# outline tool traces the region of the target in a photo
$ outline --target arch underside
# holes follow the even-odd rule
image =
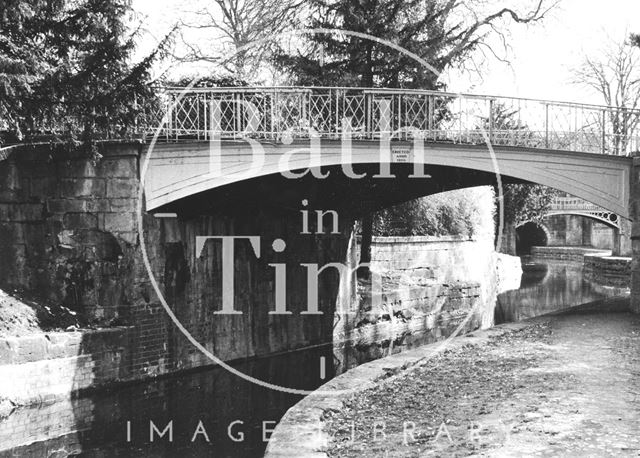
[[[528,223],[532,223],[539,227],[545,234],[547,238],[547,240],[551,240],[552,236],[550,231],[548,227],[542,222],[540,221],[528,220],[526,221],[520,222],[520,223],[516,225],[516,230],[517,229],[523,226]]]
[[[312,162],[308,142],[295,143],[291,145],[275,144],[261,144],[264,154],[264,164],[258,168],[250,169],[254,159],[250,145],[243,141],[222,142],[218,173],[210,173],[210,144],[205,142],[158,144],[149,153],[149,168],[144,181],[147,210],[152,211],[178,200],[210,190],[232,184],[236,185],[287,170],[306,169],[310,164],[324,167],[362,164],[377,164],[383,169],[385,163],[416,163],[485,172],[487,184],[495,184],[501,178],[542,184],[579,197],[621,217],[628,218],[629,180],[632,158],[575,152],[505,147],[495,147],[491,150],[485,145],[425,144],[423,153],[410,142],[392,142],[391,154],[381,154],[378,142],[370,141],[353,142],[350,157],[342,154],[342,147],[339,141],[323,142],[316,162]],[[281,163],[286,155],[290,158],[286,164]],[[468,187],[482,183],[469,183]]]

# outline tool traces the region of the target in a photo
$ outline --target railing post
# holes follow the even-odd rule
[[[458,101],[458,139],[458,143],[462,143],[462,96],[458,95],[457,97]]]
[[[490,143],[494,143],[493,135],[494,125],[494,99],[490,99],[489,102],[489,113],[488,120],[489,124],[488,128],[489,130],[488,135]]]
[[[238,138],[238,133],[242,130],[240,129],[241,125],[241,109],[240,111],[241,103],[241,96],[238,92],[235,97],[235,102],[232,106],[234,111],[234,130],[233,137],[234,139]]]
[[[601,119],[602,125],[602,133],[601,144],[602,148],[601,153],[604,154],[606,153],[606,109],[603,109],[602,112],[602,121]]]
[[[335,120],[336,132],[338,135],[338,131],[341,130],[341,126],[339,112],[340,111],[339,106],[339,102],[338,98],[339,90],[335,89],[335,104],[336,118]]]
[[[270,132],[273,139],[277,139],[276,128],[276,108],[277,96],[277,92],[274,88],[271,98],[270,96],[270,111],[271,115],[270,120]]]
[[[203,139],[206,141],[208,138],[208,110],[207,95],[205,92],[203,95],[203,126],[204,132]]]
[[[196,123],[195,121],[196,133],[197,139],[200,140],[200,128],[199,130],[200,122],[200,95],[196,93],[195,97],[196,113]]]
[[[366,138],[373,138],[373,126],[372,103],[372,95],[368,93],[363,94],[364,98],[364,103],[366,111],[366,115],[365,134]]]
[[[173,97],[171,93],[169,93],[167,99],[167,106],[166,111],[167,109],[166,134],[166,139],[168,142],[171,134],[172,120],[172,114],[173,106],[171,102]]]
[[[430,135],[435,142],[436,136],[434,130],[435,104],[436,102],[436,96],[432,95],[428,96],[428,114],[427,112],[428,119],[427,123],[428,130]]]
[[[549,104],[545,102],[545,149],[549,149],[550,145],[549,144]]]

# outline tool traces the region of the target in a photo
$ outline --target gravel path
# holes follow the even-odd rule
[[[577,313],[532,320],[530,326],[492,337],[485,343],[443,353],[421,366],[351,398],[340,411],[331,413],[326,420],[333,439],[328,452],[330,456],[348,457],[375,456],[390,457],[487,456],[491,457],[548,456],[602,457],[607,456],[640,456],[640,316],[625,313],[581,314]]]

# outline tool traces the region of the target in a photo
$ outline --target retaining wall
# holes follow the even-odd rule
[[[471,240],[459,237],[374,237],[372,241],[372,296],[358,296],[353,300],[359,303],[357,313],[342,316],[334,331],[334,355],[339,364],[338,373],[363,363],[398,351],[446,338],[463,322],[463,332],[493,326],[497,294],[510,283],[519,282],[522,271],[519,258],[495,253],[492,240],[485,238]],[[359,285],[359,294],[369,294],[368,286]]]
[[[61,332],[41,333],[17,337],[5,337],[0,339],[0,398],[9,399],[13,404],[21,405],[52,401],[67,397],[72,393],[130,378],[130,332],[133,328],[123,327],[79,332]]]
[[[48,374],[38,386],[29,383],[38,361],[17,361],[8,353],[0,359],[17,387],[23,379],[29,387],[22,392],[0,391],[22,401],[43,389],[41,395],[79,389],[111,379],[136,380],[212,364],[211,360],[189,342],[169,318],[153,288],[143,258],[136,211],[139,201],[141,143],[99,144],[99,157],[88,157],[86,152],[62,146],[39,145],[14,148],[0,161],[0,288],[9,292],[16,290],[30,293],[42,302],[53,301],[68,307],[96,327],[126,326],[122,347],[99,350],[91,342],[94,337],[51,337],[66,340],[71,353],[54,358],[43,354],[42,371]],[[342,282],[335,268],[318,276],[318,306],[323,315],[306,315],[308,270],[299,263],[318,264],[342,263],[354,266],[349,246],[352,240],[353,216],[341,213],[338,234],[301,234],[299,211],[252,206],[250,199],[246,205],[214,209],[185,204],[177,218],[160,219],[143,212],[142,222],[150,268],[167,303],[181,323],[200,344],[223,360],[263,356],[328,342],[335,338],[334,328],[348,333],[362,321],[362,314],[343,320],[334,327],[336,307],[351,303],[356,296],[355,287],[347,277]],[[495,272],[492,244],[458,240],[440,241],[377,242],[375,265],[385,262],[383,254],[390,246],[398,270],[401,259],[411,259],[411,276],[422,286],[416,297],[429,311],[445,311],[451,319],[444,327],[452,327],[471,306],[479,312],[471,326],[489,326],[493,313],[489,280]],[[247,240],[236,243],[233,270],[235,315],[219,315],[223,300],[222,288],[223,250],[219,241],[208,241],[203,248],[196,245],[197,236],[247,236],[259,234],[262,248],[259,257]],[[286,305],[290,315],[273,315],[275,300],[274,263],[286,264]],[[406,297],[387,294],[386,301],[397,306],[410,304]],[[286,251],[277,253],[270,246],[277,237],[286,240]],[[420,254],[418,245],[426,243],[431,247],[429,255]],[[307,191],[311,202],[322,189]],[[64,382],[55,380],[54,372],[64,374]]]
[[[91,158],[85,152],[43,145],[13,148],[0,163],[0,288],[8,292],[17,290],[42,303],[49,301],[64,305],[96,327],[127,326],[127,357],[117,359],[119,379],[135,380],[212,364],[211,360],[189,342],[174,326],[155,292],[145,266],[138,234],[139,160],[144,145],[132,143],[98,145],[101,157]],[[269,354],[331,341],[335,306],[339,284],[337,271],[320,275],[318,283],[318,302],[322,315],[300,315],[307,307],[306,295],[307,273],[299,262],[322,264],[344,262],[353,220],[346,215],[340,220],[340,233],[325,237],[301,236],[297,214],[248,207],[244,209],[192,212],[181,218],[161,219],[142,213],[149,265],[162,293],[184,327],[207,349],[226,361]],[[236,315],[215,315],[222,307],[222,243],[211,240],[196,254],[196,236],[243,236],[259,234],[263,247],[260,258],[247,241],[236,242],[234,270]],[[78,381],[89,367],[94,381],[102,380],[100,365],[85,364],[91,347],[57,360],[70,390],[86,385]],[[269,264],[278,262],[297,267],[287,268],[287,308],[292,315],[270,315],[275,299],[273,269]],[[30,368],[5,369],[16,375],[12,382],[19,389],[21,379],[29,380]],[[281,254],[268,249],[275,238],[285,238],[288,250]],[[19,393],[0,390],[0,397],[12,396],[21,401],[32,396],[32,389]],[[51,376],[40,376],[44,396]],[[68,342],[72,353],[85,343]],[[43,370],[57,372],[48,358]],[[12,367],[11,361],[5,353],[0,363]]]
[[[631,263],[632,259],[629,257],[619,257],[592,255],[584,255],[583,273],[586,279],[600,285],[618,288],[630,288],[631,282]]]
[[[531,255],[536,258],[541,259],[550,259],[563,261],[576,262],[582,263],[586,255],[603,256],[611,256],[611,250],[601,250],[587,247],[569,246],[558,247],[552,246],[537,247],[533,246],[531,250]]]

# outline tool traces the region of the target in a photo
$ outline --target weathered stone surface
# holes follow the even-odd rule
[[[604,250],[574,246],[568,247],[556,247],[548,246],[546,247],[532,247],[531,251],[531,255],[539,259],[553,259],[558,260],[573,261],[582,263],[585,256],[588,255],[611,256],[611,250]]]
[[[114,158],[105,158],[101,160],[98,166],[99,175],[108,178],[118,178],[135,179],[137,176],[137,157],[116,157]]]
[[[44,399],[67,399],[79,390],[94,386],[99,386],[130,378],[128,370],[131,351],[128,347],[131,329],[126,326],[108,329],[78,332],[57,332],[0,339],[0,389],[1,397],[19,405],[39,403]]]
[[[127,337],[128,356],[113,349],[105,358],[115,361],[111,372],[119,371],[118,377],[136,379],[212,363],[176,330],[151,283],[138,239],[135,209],[138,202],[138,174],[129,174],[138,150],[130,145],[115,145],[112,152],[103,151],[112,165],[86,165],[89,159],[73,155],[58,161],[54,155],[45,169],[50,177],[40,176],[44,168],[29,161],[42,160],[38,155],[26,156],[17,164],[18,182],[31,182],[30,196],[22,203],[41,207],[36,222],[9,222],[9,206],[3,214],[8,220],[0,219],[0,247],[4,256],[0,268],[0,288],[29,290],[74,309],[92,323],[106,327],[115,322],[133,326]],[[307,306],[307,271],[300,262],[320,265],[353,260],[347,251],[353,223],[349,214],[340,215],[340,233],[329,237],[300,235],[298,214],[248,204],[240,208],[202,211],[163,221],[144,214],[144,234],[148,265],[166,302],[192,336],[224,360],[275,353],[334,340],[334,314],[338,303],[349,303],[355,293],[347,284],[341,285],[337,273],[324,272],[318,278],[318,303],[323,315],[301,315]],[[419,288],[408,297],[387,297],[388,318],[376,322],[384,332],[397,314],[409,331],[418,325],[435,327],[434,337],[442,336],[476,300],[488,300],[494,293],[487,285],[477,286],[487,269],[495,267],[491,243],[483,243],[481,251],[473,241],[427,241],[415,239],[408,248],[400,242],[376,262],[402,264],[405,277]],[[230,236],[260,235],[260,258],[246,240],[236,242],[234,268],[234,307],[242,315],[216,315],[222,307],[222,249],[220,240],[209,240],[200,252],[195,251],[197,236]],[[286,305],[291,315],[276,318],[268,313],[276,308],[273,263],[287,263]],[[82,381],[60,380],[60,387],[67,389],[102,380],[98,369],[82,374]],[[474,326],[487,326],[494,310],[486,309],[470,323]],[[287,249],[279,254],[270,249],[273,239],[286,238]],[[447,305],[449,291],[455,296],[442,316],[429,312]],[[446,287],[431,289],[431,282],[447,278]],[[50,363],[40,368],[47,374],[55,372],[59,366]],[[456,286],[456,276],[462,275],[467,289]],[[416,249],[427,242],[433,255]],[[356,317],[343,320],[340,325],[352,326]],[[0,171],[7,165],[0,160]],[[47,203],[49,211],[41,212]]]
[[[83,213],[68,213],[64,214],[63,221],[64,226],[68,228],[89,229],[94,229],[98,227],[98,216],[94,214],[81,212]]]
[[[68,198],[79,197],[101,197],[105,195],[106,189],[106,180],[99,178],[90,178],[76,177],[78,178],[63,179],[60,184],[61,186],[60,196]]]
[[[110,198],[137,198],[138,186],[138,182],[132,179],[127,179],[115,178],[107,181],[107,185],[106,196]]]
[[[132,232],[136,230],[136,215],[131,212],[121,212],[117,213],[103,213],[101,227],[108,232]]]
[[[46,201],[46,206],[47,212],[52,213],[68,213],[72,212],[79,213],[86,212],[88,209],[88,200],[70,199],[51,199]]]

